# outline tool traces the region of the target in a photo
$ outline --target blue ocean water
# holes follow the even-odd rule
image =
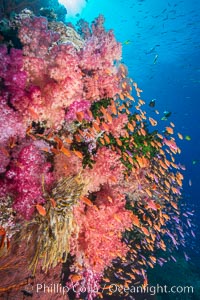
[[[146,102],[146,109],[149,115],[160,121],[159,129],[162,131],[168,122],[162,119],[164,111],[170,111],[171,115],[168,120],[176,124],[175,134],[180,132],[185,139],[176,141],[181,149],[181,153],[176,160],[186,167],[184,174],[183,196],[182,203],[186,202],[190,210],[194,210],[193,222],[195,226],[196,239],[191,239],[186,250],[192,260],[175,265],[171,268],[167,266],[152,272],[152,277],[163,282],[165,277],[173,283],[180,282],[180,274],[187,273],[180,283],[185,284],[187,278],[195,279],[195,295],[183,295],[179,298],[166,296],[157,299],[200,299],[200,262],[199,258],[200,240],[199,230],[200,222],[200,199],[199,195],[200,169],[200,74],[200,0],[170,0],[166,1],[152,0],[121,0],[99,1],[95,0],[79,1],[74,1],[74,11],[70,10],[66,20],[75,24],[80,17],[90,22],[100,14],[104,15],[106,20],[105,24],[107,29],[113,29],[116,37],[123,44],[123,54],[122,61],[128,66],[129,76],[135,80],[143,91],[142,97]],[[155,98],[155,107],[161,114],[157,116],[148,103]],[[178,277],[174,276],[175,269]],[[161,273],[158,277],[157,271]],[[165,272],[169,272],[168,277]]]

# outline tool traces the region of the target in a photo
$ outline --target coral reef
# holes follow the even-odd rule
[[[186,227],[182,222],[179,203],[183,177],[181,167],[175,160],[174,155],[180,152],[173,135],[174,124],[169,125],[167,134],[160,135],[156,129],[157,121],[147,116],[143,108],[145,102],[141,98],[142,91],[132,79],[128,78],[128,69],[121,62],[121,45],[115,39],[113,32],[104,30],[104,18],[100,15],[90,26],[83,20],[78,23],[79,30],[43,16],[38,17],[31,13],[26,14],[22,13],[9,23],[16,29],[15,33],[20,42],[20,49],[16,49],[14,45],[6,46],[6,42],[0,46],[0,126],[1,130],[0,145],[1,172],[0,185],[0,273],[4,274],[0,286],[0,294],[13,296],[14,291],[28,295],[35,299],[45,299],[44,285],[55,283],[69,290],[76,284],[76,297],[84,296],[91,300],[97,297],[103,298],[102,289],[111,279],[116,280],[121,284],[137,279],[145,285],[148,281],[146,271],[148,267],[153,268],[157,263],[161,265],[167,260],[162,256],[162,252],[185,245],[183,231],[192,226],[188,215]],[[33,287],[41,281],[43,285],[39,293],[26,290],[31,277]],[[61,264],[68,265],[68,271],[61,277]],[[63,299],[59,291],[52,299]]]

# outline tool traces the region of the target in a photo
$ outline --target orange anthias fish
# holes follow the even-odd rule
[[[58,137],[56,136],[55,135],[54,140],[57,144],[58,149],[62,149],[61,148],[63,144],[62,140]]]
[[[145,190],[149,197],[152,197],[152,193],[147,187]]]
[[[76,115],[78,121],[81,122],[82,122],[82,121],[84,117],[84,112],[77,112]]]
[[[165,128],[167,133],[171,134],[175,133],[174,132],[173,128],[169,127],[167,127]]]
[[[175,141],[173,139],[169,140],[168,140],[164,138],[163,141],[170,149],[176,151],[177,153],[178,149],[178,146],[177,146]]]
[[[145,129],[141,128],[140,131],[143,136],[146,136],[146,133]]]
[[[141,169],[142,168],[147,167],[149,163],[149,160],[143,156],[142,157],[136,156],[136,159]]]
[[[155,211],[157,211],[157,207],[154,201],[152,200],[148,200],[147,203],[148,207]]]
[[[150,117],[149,116],[149,120],[152,126],[156,126],[157,125],[157,121],[154,119]]]
[[[179,138],[179,139],[183,140],[183,135],[179,133],[177,134]]]
[[[81,140],[82,140],[80,135],[76,134],[75,133],[74,137],[77,142],[81,142]]]
[[[112,123],[113,119],[112,120],[112,116],[108,113],[107,112],[105,116],[109,123]]]
[[[104,145],[105,145],[105,142],[103,138],[100,138],[100,142]]]
[[[113,216],[115,220],[117,220],[120,224],[122,221],[118,215],[117,214],[113,214],[115,215]]]
[[[105,278],[104,276],[103,280],[108,283],[109,281],[110,283],[110,279],[109,278]]]
[[[77,274],[73,274],[69,276],[69,279],[73,282],[77,282],[81,280],[82,276]]]
[[[66,148],[62,146],[60,150],[60,151],[68,157],[71,157],[71,153],[70,150],[69,150]]]
[[[109,143],[110,145],[110,140],[108,136],[106,135],[104,135],[104,139],[108,145]]]
[[[46,210],[42,205],[38,204],[36,204],[36,208],[39,214],[43,216],[46,216]]]
[[[149,236],[150,234],[147,228],[142,226],[141,229],[146,236]]]
[[[73,151],[75,155],[81,159],[83,159],[83,154],[79,151],[73,150],[75,151]]]
[[[102,126],[105,131],[109,131],[109,126],[104,122],[102,122]]]
[[[120,139],[118,138],[116,138],[116,143],[117,141],[118,146],[122,146],[122,143]]]
[[[73,140],[69,138],[65,138],[65,142],[69,144],[70,144],[74,141]]]
[[[132,212],[131,217],[132,220],[134,225],[138,227],[140,227],[140,222],[138,216],[133,214]]]
[[[107,198],[110,203],[113,203],[113,199],[109,196]]]
[[[83,195],[80,199],[86,204],[89,206],[93,206],[93,205],[92,201],[88,198],[84,196]]]
[[[115,102],[112,100],[111,103],[111,110],[114,115],[117,115],[117,111]]]
[[[124,97],[122,93],[119,93],[119,96],[121,100],[124,100]]]
[[[92,124],[96,131],[98,132],[102,131],[101,130],[99,126],[96,122],[92,122],[94,123]]]
[[[135,101],[133,100],[135,99],[131,96],[133,95],[130,95],[128,92],[126,96],[128,99]],[[141,91],[140,89],[139,91]]]
[[[127,124],[129,130],[132,132],[134,131],[134,126],[130,123]]]

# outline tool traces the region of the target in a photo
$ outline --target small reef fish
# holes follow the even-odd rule
[[[156,100],[157,99],[152,99],[149,103],[149,106],[153,108],[154,106],[155,108]]]
[[[126,40],[121,44],[125,45],[129,45],[131,42],[131,40]]]
[[[168,111],[164,111],[164,115],[166,118],[170,117],[172,113]]]
[[[185,138],[188,142],[189,141],[191,140],[191,137],[188,135],[186,135]]]
[[[46,210],[42,205],[38,204],[36,204],[36,208],[39,214],[43,216],[46,216]]]
[[[179,133],[177,133],[177,134],[179,138],[179,139],[183,140],[183,135]]]
[[[165,137],[163,140],[163,142],[171,149],[177,151],[178,149],[178,147],[173,139],[169,140],[168,141]]]
[[[158,54],[156,54],[154,58],[153,64],[157,64],[156,63],[158,59]]]
[[[152,126],[156,126],[157,125],[157,121],[154,119],[150,117],[149,116],[149,120]]]
[[[172,113],[168,111],[164,111],[164,116],[160,119],[162,120],[166,120],[170,117]]]
[[[168,134],[173,134],[174,133],[173,128],[169,127],[166,127],[165,129]]]

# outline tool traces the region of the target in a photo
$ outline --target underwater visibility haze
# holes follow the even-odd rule
[[[0,299],[58,299],[120,299],[195,300],[200,299],[200,261],[199,257],[200,241],[199,229],[200,223],[199,185],[200,175],[200,106],[199,102],[200,90],[200,4],[198,0],[170,0],[166,1],[150,0],[45,0],[26,1],[18,0],[0,0],[0,211]]]

